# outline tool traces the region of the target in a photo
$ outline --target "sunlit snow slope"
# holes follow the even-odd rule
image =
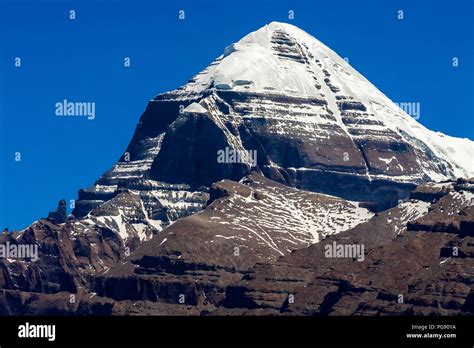
[[[384,130],[388,128],[398,134],[406,141],[424,152],[426,144],[436,156],[452,165],[449,171],[443,175],[427,168],[426,173],[433,179],[441,180],[451,176],[473,177],[474,173],[474,144],[471,140],[455,138],[428,130],[403,111],[336,53],[312,36],[291,24],[273,22],[249,34],[236,43],[227,47],[222,55],[210,66],[183,88],[185,92],[198,93],[210,88],[249,92],[274,93],[298,97],[318,98],[323,97],[328,103],[328,107],[334,114],[343,131],[351,133],[349,128],[363,130]],[[348,99],[362,104],[366,109],[365,119],[373,121],[370,125],[363,120],[354,125],[341,122],[341,114],[334,100],[338,101]]]

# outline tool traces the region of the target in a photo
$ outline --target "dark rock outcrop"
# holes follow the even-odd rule
[[[53,211],[48,213],[48,219],[49,219],[57,223],[64,223],[67,221],[68,217],[67,212],[66,201],[63,199],[58,202],[58,207]]]

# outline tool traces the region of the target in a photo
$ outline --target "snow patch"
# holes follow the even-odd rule
[[[197,103],[194,102],[188,106],[183,110],[184,112],[193,113],[198,113],[202,114],[203,113],[207,113],[207,111],[204,107]]]

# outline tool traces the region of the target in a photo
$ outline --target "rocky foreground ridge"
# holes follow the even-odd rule
[[[348,229],[335,234],[316,234],[320,240],[316,245],[303,228],[294,240],[284,240],[281,230],[292,226],[291,217],[275,213],[273,226],[265,203],[266,195],[274,194],[273,203],[285,203],[294,196],[293,190],[253,174],[241,183],[224,180],[213,186],[210,200],[203,211],[179,221],[157,236],[141,244],[129,256],[125,255],[125,244],[118,233],[102,228],[80,235],[71,232],[74,222],[59,224],[46,220],[40,220],[22,233],[15,234],[1,233],[0,242],[39,244],[41,256],[36,262],[2,260],[0,264],[0,313],[4,315],[43,314],[66,314],[147,315],[151,314],[234,315],[284,314],[289,315],[391,315],[474,314],[474,179],[425,184],[416,188],[407,200],[352,227],[354,220],[338,221]],[[324,223],[336,224],[338,215],[325,217],[303,210],[322,201],[335,205],[343,212],[360,209],[338,198],[317,194],[309,194],[293,203],[323,231],[328,231]],[[242,223],[225,216],[234,209],[245,209],[269,218],[269,223],[262,223],[260,237],[248,231],[258,219]],[[342,245],[364,245],[363,257],[329,257],[326,248],[334,243]]]

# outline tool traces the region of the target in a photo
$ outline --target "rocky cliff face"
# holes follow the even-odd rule
[[[38,245],[39,260],[5,258],[0,261],[0,313],[5,314],[210,314],[412,314],[453,314],[473,312],[470,238],[473,230],[472,181],[453,179],[473,175],[474,142],[453,138],[426,129],[401,110],[330,48],[294,26],[273,22],[227,47],[222,55],[182,87],[152,99],[140,119],[131,142],[119,161],[90,187],[80,190],[73,214],[67,219],[64,201],[45,219],[40,220],[21,232],[0,234],[0,244]],[[327,257],[327,246],[350,245],[341,256]],[[75,301],[64,303],[73,294]]]

